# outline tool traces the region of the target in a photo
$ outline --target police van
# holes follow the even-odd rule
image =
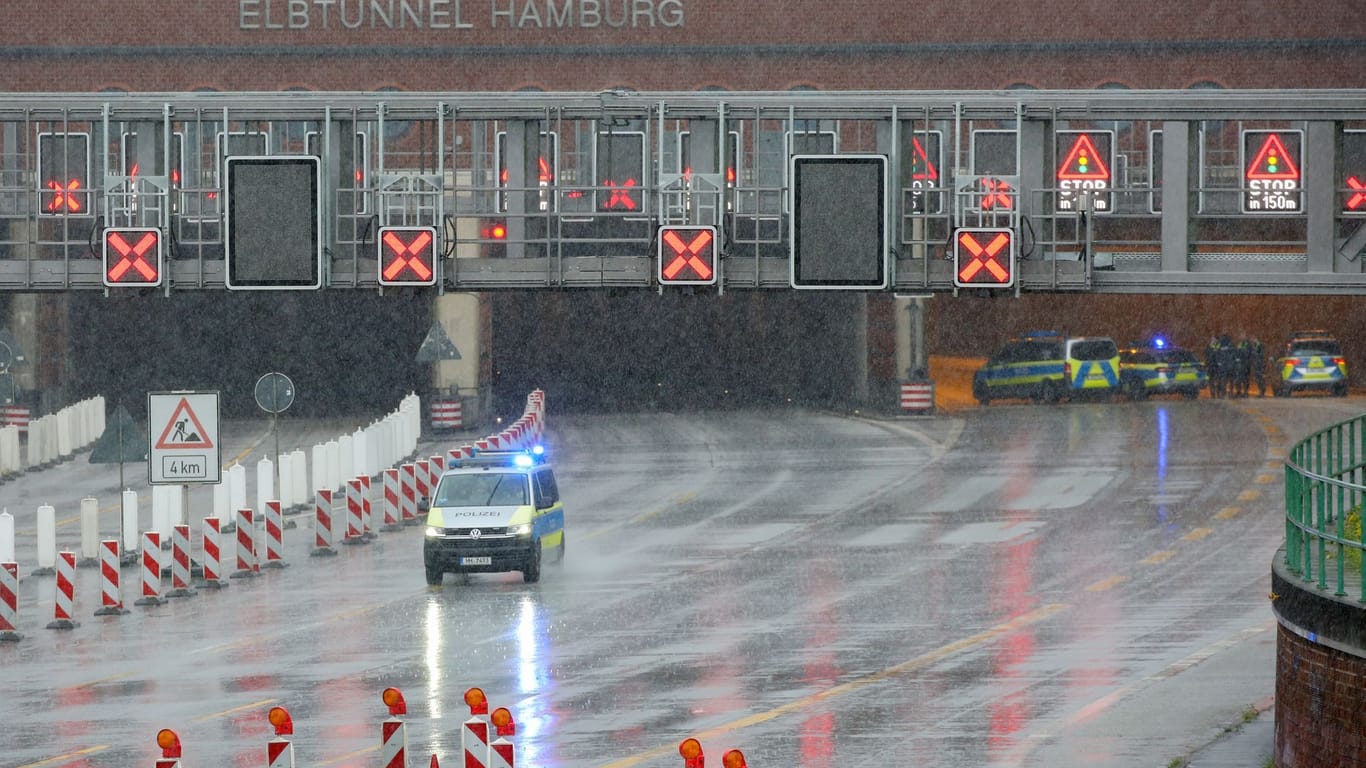
[[[540,449],[528,451],[483,451],[443,472],[428,505],[423,555],[427,584],[440,585],[446,573],[464,574],[520,571],[526,583],[536,583],[540,578],[543,559],[561,562],[565,553],[564,510],[552,468]]]
[[[1053,402],[1085,396],[1110,397],[1119,387],[1119,351],[1115,342],[1107,337],[1067,337],[1055,331],[1032,331],[1011,340],[973,375],[973,396],[983,405],[1000,398],[1029,398],[1037,402]]]

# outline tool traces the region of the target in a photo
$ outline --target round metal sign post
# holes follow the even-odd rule
[[[280,483],[279,464],[279,444],[277,418],[278,414],[289,408],[295,398],[295,390],[292,380],[285,374],[278,372],[271,372],[261,376],[256,383],[254,390],[255,400],[259,407],[272,415],[272,432],[274,436],[275,451],[274,464],[275,484],[274,493],[278,496]]]

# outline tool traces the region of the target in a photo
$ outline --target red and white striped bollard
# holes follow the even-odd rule
[[[141,596],[134,604],[140,606],[151,606],[160,605],[165,602],[161,594],[161,576],[162,570],[161,557],[160,534],[153,531],[143,533],[141,544]]]
[[[490,744],[490,768],[514,768],[514,746],[510,739],[515,733],[515,724],[509,710],[503,706],[492,712],[490,719],[499,737]]]
[[[381,530],[388,532],[400,530],[403,528],[400,509],[400,487],[399,470],[395,468],[389,468],[382,471],[382,487],[383,493],[382,506],[384,523]]]
[[[74,605],[75,553],[70,551],[60,551],[57,556],[55,568],[56,591],[54,597],[54,620],[45,626],[49,629],[71,629],[79,625],[73,619]]]
[[[371,478],[367,475],[361,475],[357,478],[361,483],[362,519],[363,536],[372,540],[377,538],[377,526],[372,515],[371,488]]]
[[[22,639],[22,634],[17,631],[18,618],[17,603],[18,571],[18,564],[14,562],[0,563],[0,641],[12,642]]]
[[[418,507],[416,506],[419,501],[426,500],[430,505],[430,461],[426,459],[420,459],[414,462],[414,493],[415,505],[414,509],[416,515]]]
[[[264,567],[273,568],[284,568],[288,565],[283,559],[283,543],[282,539],[283,519],[280,500],[267,500],[264,505],[265,525],[265,557]]]
[[[101,540],[99,547],[100,558],[102,607],[95,611],[95,616],[118,615],[129,613],[122,605],[120,582],[120,543],[118,539]]]
[[[274,728],[276,737],[268,742],[267,749],[268,768],[294,768],[295,764],[292,743],[284,737],[293,734],[292,718],[285,708],[277,706],[271,708],[268,713],[268,720]]]
[[[465,703],[470,706],[471,718],[462,723],[461,742],[465,768],[488,768],[490,747],[489,740],[488,704],[483,690],[476,687],[467,690],[464,697]]]
[[[348,545],[355,545],[368,543],[364,536],[362,487],[358,479],[347,480],[345,486],[346,512],[347,518],[346,533],[342,543]]]
[[[222,537],[221,526],[222,522],[219,518],[210,516],[204,519],[202,533],[202,548],[203,552],[201,586],[210,589],[220,589],[229,585],[222,577],[221,545]]]
[[[407,745],[406,724],[397,716],[406,714],[406,704],[399,689],[389,687],[382,692],[382,700],[388,708],[391,717],[382,722],[381,761],[382,768],[407,768]]]
[[[401,487],[400,506],[404,525],[415,525],[419,522],[417,517],[415,465],[408,463],[400,466],[400,479]]]
[[[311,553],[312,556],[332,556],[337,554],[334,547],[335,535],[333,522],[332,491],[328,489],[316,489],[315,494],[315,546]]]
[[[231,574],[230,578],[249,578],[259,575],[259,565],[257,561],[255,546],[255,537],[254,512],[250,509],[239,509],[236,513],[236,556],[237,570]]]
[[[190,526],[179,524],[172,526],[172,588],[165,597],[184,597],[193,596],[198,593],[191,587],[190,548]]]

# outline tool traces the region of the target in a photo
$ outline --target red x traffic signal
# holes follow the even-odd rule
[[[717,281],[717,261],[716,226],[661,226],[658,232],[659,279],[660,285],[714,285]]]
[[[384,286],[430,286],[436,284],[435,227],[380,227],[379,232],[379,283]]]
[[[1006,228],[959,228],[954,233],[954,284],[958,287],[1008,287],[1014,284],[1015,239],[1013,230]]]
[[[162,244],[160,231],[155,228],[107,228],[103,234],[103,282],[106,287],[124,286],[141,287],[151,287],[160,285],[162,280]]]

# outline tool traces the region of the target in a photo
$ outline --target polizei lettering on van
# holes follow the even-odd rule
[[[370,30],[473,30],[479,17],[485,18],[492,29],[629,29],[682,28],[685,24],[685,0],[483,0],[476,5],[476,0],[239,0],[238,25],[240,30],[318,30],[325,31]]]

